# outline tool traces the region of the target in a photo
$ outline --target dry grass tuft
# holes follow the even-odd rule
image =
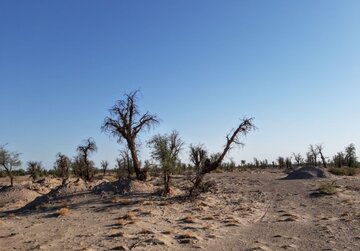
[[[181,219],[182,222],[192,224],[190,223],[195,223],[195,219],[191,216],[187,216]]]
[[[137,233],[140,235],[147,235],[154,234],[154,232],[150,230],[142,229],[144,230],[142,230],[139,232]]]
[[[58,215],[61,216],[67,216],[69,213],[69,209],[65,207],[61,208],[58,212]]]
[[[124,205],[130,205],[135,203],[132,200],[124,198],[118,198],[114,197],[116,198],[112,198],[111,202],[114,203]]]
[[[336,188],[334,184],[336,182],[333,182],[329,183],[325,183],[320,185],[318,190],[319,192],[320,193],[326,195],[332,195],[336,193]]]
[[[179,240],[184,239],[198,239],[198,237],[192,233],[187,231],[188,232],[185,232],[181,234],[176,235],[176,239],[181,239]]]
[[[137,218],[135,214],[133,213],[135,212],[131,212],[131,211],[129,212],[122,217],[122,219],[123,219],[131,221],[135,221]]]

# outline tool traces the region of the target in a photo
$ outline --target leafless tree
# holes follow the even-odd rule
[[[314,147],[316,147],[316,150],[320,156],[321,159],[323,164],[324,168],[327,168],[327,165],[326,160],[323,154],[323,150],[324,148],[323,144],[318,144]]]
[[[86,139],[83,144],[78,146],[77,150],[79,155],[79,158],[83,161],[85,169],[84,171],[85,171],[84,177],[86,181],[92,180],[94,172],[93,174],[94,169],[92,161],[89,160],[89,155],[97,151],[97,147],[95,141],[91,138]]]
[[[303,161],[303,159],[301,155],[301,153],[293,153],[293,156],[295,161],[298,166],[300,166]]]
[[[131,157],[130,153],[128,149],[124,149],[120,151],[120,162],[117,163],[121,163],[121,165],[122,169],[126,169],[128,177],[128,179],[130,179],[134,169],[134,163]]]
[[[317,164],[317,158],[319,154],[319,152],[316,146],[313,146],[312,143],[309,147],[309,153],[312,157],[314,163],[313,163],[315,167]]]
[[[238,127],[230,132],[226,137],[226,143],[224,148],[222,152],[216,156],[214,160],[207,159],[201,167],[201,170],[197,174],[193,181],[193,185],[190,189],[190,195],[193,195],[194,193],[199,187],[205,175],[206,174],[218,168],[226,155],[229,151],[234,145],[243,146],[244,144],[240,141],[240,137],[248,134],[248,133],[256,128],[253,122],[253,118],[245,118],[241,120],[241,121]]]
[[[3,145],[1,146],[0,147],[0,166],[4,168],[7,175],[10,179],[10,185],[13,186],[13,176],[12,172],[14,168],[20,166],[21,164],[21,162],[19,158],[20,157],[20,153],[15,152],[11,152],[4,147],[7,145]]]
[[[173,131],[170,135],[164,134],[166,135],[155,135],[149,142],[149,144],[152,148],[152,157],[159,162],[163,172],[164,188],[163,195],[169,194],[170,190],[170,174],[174,169],[176,165],[178,160],[178,156],[182,148],[184,143],[179,136],[178,131]]]
[[[108,170],[109,162],[105,160],[106,161],[102,160],[100,164],[103,172],[103,176],[107,175],[106,174],[107,168]]]
[[[205,161],[208,157],[208,153],[204,146],[201,144],[197,144],[199,145],[190,145],[190,160],[194,165],[196,172],[198,172],[200,168],[200,166],[204,164]]]
[[[138,91],[135,91],[124,95],[124,99],[117,101],[115,105],[109,110],[110,116],[105,118],[104,122],[102,126],[102,130],[108,133],[117,138],[119,143],[125,140],[128,147],[130,151],[134,167],[136,173],[137,179],[142,180],[146,180],[147,176],[146,171],[141,169],[141,164],[138,155],[136,140],[139,133],[140,132],[146,129],[149,129],[160,122],[156,115],[149,114],[149,112],[144,113],[146,114],[141,115],[137,105],[137,97]]]

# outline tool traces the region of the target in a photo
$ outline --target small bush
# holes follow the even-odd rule
[[[348,167],[338,168],[334,167],[329,169],[329,172],[335,175],[348,176],[354,176],[360,173],[360,169],[358,168],[352,168]]]
[[[61,216],[67,216],[69,213],[69,209],[65,207],[63,208],[62,208],[58,211],[58,215]]]
[[[331,195],[336,193],[335,182],[331,182],[333,183],[325,183],[320,185],[319,190],[318,188],[319,193],[326,195]]]

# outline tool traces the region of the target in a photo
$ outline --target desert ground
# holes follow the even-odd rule
[[[153,178],[148,182],[144,183],[137,181],[110,181],[102,179],[89,183],[73,178],[62,185],[60,179],[46,178],[37,182],[18,180],[16,186],[11,189],[5,186],[6,179],[1,179],[0,202],[0,250],[186,250],[360,250],[360,183],[358,177],[342,177],[327,174],[325,178],[320,178],[310,174],[287,177],[288,173],[281,170],[248,170],[209,174],[206,178],[207,190],[196,198],[188,199],[184,191],[190,185],[185,176],[177,175],[172,178],[173,187],[171,196],[163,197],[159,195],[162,183],[161,178]],[[317,189],[323,184],[332,184],[335,193],[328,195],[320,193]]]

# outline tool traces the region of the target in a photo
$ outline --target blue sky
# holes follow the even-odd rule
[[[236,162],[242,159],[250,161],[255,157],[270,160],[296,152],[305,153],[309,144],[324,143],[326,156],[330,156],[350,143],[360,146],[360,120],[358,110],[360,106],[360,1],[108,1],[27,1],[1,0],[0,5],[0,144],[9,143],[8,148],[22,152],[22,161],[39,160],[48,168],[52,167],[57,151],[74,157],[77,145],[90,136],[97,142],[99,150],[93,157],[96,163],[105,158],[113,163],[121,146],[99,130],[107,111],[124,92],[140,89],[142,94],[140,104],[141,110],[156,113],[162,120],[161,125],[141,138],[144,143],[154,133],[167,133],[176,128],[187,144],[202,142],[212,152],[219,151],[224,143],[224,136],[244,115],[254,117],[258,129],[245,139],[246,147],[232,151],[230,155]],[[149,157],[143,143],[142,159]],[[186,161],[188,151],[185,147],[182,158]]]

